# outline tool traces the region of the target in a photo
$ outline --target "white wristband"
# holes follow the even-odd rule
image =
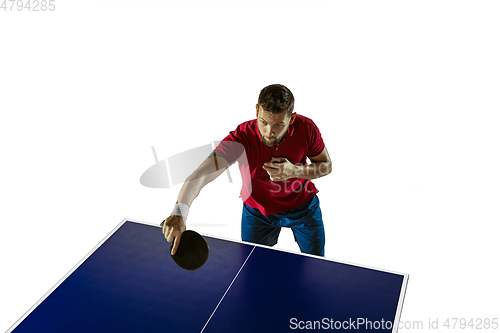
[[[171,215],[181,216],[184,220],[186,223],[189,211],[189,206],[183,203],[176,203],[172,212]]]

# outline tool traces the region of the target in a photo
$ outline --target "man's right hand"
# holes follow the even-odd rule
[[[183,233],[186,229],[186,225],[184,219],[180,216],[175,215],[171,215],[164,221],[162,231],[166,239],[169,243],[173,243],[172,251],[171,253],[173,256],[176,252],[180,242]]]

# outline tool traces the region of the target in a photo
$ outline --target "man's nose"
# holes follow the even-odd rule
[[[265,131],[266,136],[272,137],[273,135],[274,137],[274,131],[272,130],[270,126],[266,126]]]

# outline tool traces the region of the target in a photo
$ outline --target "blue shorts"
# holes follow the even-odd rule
[[[262,214],[258,209],[252,208],[245,204],[243,205],[241,235],[243,241],[265,245],[274,246],[277,242],[281,227],[287,227],[291,228],[296,242],[297,242],[302,253],[324,256],[325,235],[320,206],[318,197],[314,196],[312,199],[298,208],[267,216]]]

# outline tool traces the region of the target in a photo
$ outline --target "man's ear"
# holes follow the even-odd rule
[[[296,117],[296,113],[294,113],[296,112],[292,113],[291,117],[290,124],[294,124],[293,123]]]
[[[258,117],[259,111],[259,106],[260,105],[256,104],[256,117]]]

